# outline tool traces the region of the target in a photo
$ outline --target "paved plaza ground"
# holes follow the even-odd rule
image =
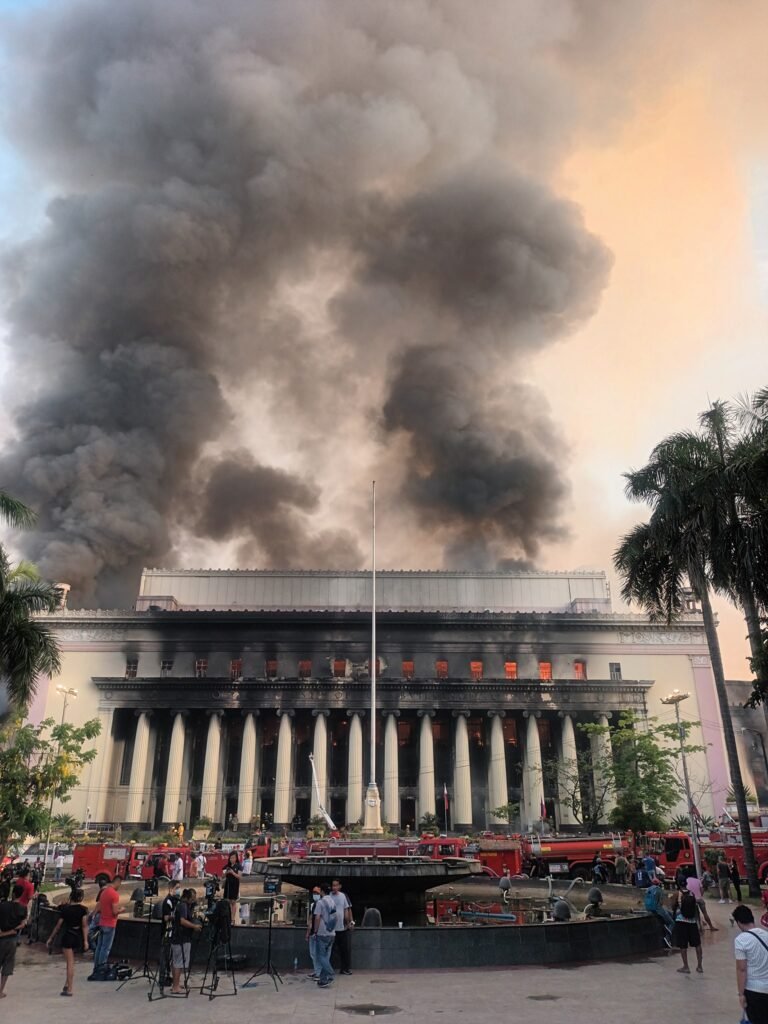
[[[259,978],[257,986],[241,990],[236,997],[209,999],[193,989],[188,999],[147,1002],[148,982],[133,980],[117,993],[117,983],[87,983],[90,961],[78,962],[74,998],[59,996],[64,980],[63,957],[45,955],[40,947],[21,946],[15,975],[9,980],[6,999],[0,1001],[0,1021],[31,1022],[122,1024],[251,1020],[337,1024],[384,1015],[393,1022],[423,1021],[438,1024],[485,1024],[519,1020],[539,1024],[585,1024],[599,1020],[612,1024],[645,1024],[649,1019],[702,1024],[740,1021],[732,949],[736,930],[729,925],[729,907],[710,902],[710,912],[720,931],[704,935],[704,975],[678,975],[679,955],[653,957],[630,962],[610,962],[566,968],[522,968],[462,971],[356,972],[350,977],[340,977],[329,990],[320,990],[303,974],[287,973],[277,993],[269,978]],[[200,986],[201,976],[193,973],[192,982]],[[483,941],[483,929],[478,929],[478,943]]]

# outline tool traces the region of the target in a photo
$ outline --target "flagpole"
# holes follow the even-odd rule
[[[370,730],[370,781],[368,785],[365,800],[363,834],[382,834],[380,799],[376,779],[376,689],[378,662],[377,656],[376,617],[376,487],[375,479],[372,483],[372,529],[371,550],[372,554],[371,643],[370,671],[371,687],[370,713],[371,717]]]

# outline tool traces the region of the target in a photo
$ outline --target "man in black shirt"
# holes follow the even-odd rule
[[[5,989],[8,977],[12,975],[14,971],[18,934],[26,921],[27,909],[19,901],[24,894],[24,888],[18,884],[13,887],[12,900],[0,903],[0,998],[6,998]]]
[[[182,894],[174,913],[171,941],[172,967],[172,986],[171,993],[175,995],[182,994],[181,985],[182,971],[188,971],[191,959],[191,940],[192,934],[200,932],[202,928],[201,924],[193,920],[193,912],[196,901],[196,893],[194,889],[185,889]]]

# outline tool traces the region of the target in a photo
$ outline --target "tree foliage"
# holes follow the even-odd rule
[[[18,719],[0,727],[0,844],[4,849],[12,839],[42,835],[48,827],[51,798],[65,803],[79,782],[82,769],[96,757],[96,749],[86,746],[100,734],[100,724],[97,718],[80,725],[58,724],[52,719],[47,719],[38,726],[22,725]]]
[[[505,821],[511,830],[516,822],[520,811],[520,803],[511,801],[490,811],[491,816],[499,820]]]
[[[670,810],[685,797],[678,770],[680,752],[678,731],[676,723],[662,723],[656,718],[643,721],[630,711],[621,712],[615,725],[582,724],[577,727],[589,740],[589,745],[578,751],[575,761],[550,760],[544,763],[542,770],[549,785],[557,790],[560,803],[570,809],[575,820],[587,830],[594,831],[608,823],[617,828],[641,831],[662,828]],[[685,742],[686,753],[698,752],[705,748]],[[685,731],[690,731],[690,723],[683,723]]]

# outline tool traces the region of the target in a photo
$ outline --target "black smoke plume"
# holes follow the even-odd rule
[[[41,231],[2,254],[4,306],[13,370],[5,391],[16,429],[0,460],[0,482],[40,510],[40,530],[22,541],[46,574],[68,581],[83,602],[129,601],[140,565],[194,558],[194,537],[233,545],[239,557],[264,565],[359,566],[363,485],[383,467],[408,526],[398,551],[417,557],[420,537],[439,536],[448,565],[490,565],[501,559],[534,559],[543,544],[560,536],[566,495],[565,448],[539,397],[525,381],[525,361],[537,348],[575,327],[593,312],[611,262],[603,246],[585,230],[576,208],[555,198],[547,184],[576,124],[594,117],[594,90],[587,89],[589,112],[580,111],[577,88],[591,67],[578,56],[602,16],[599,2],[554,21],[542,7],[489,0],[482,17],[462,1],[348,0],[166,0],[74,0],[25,14],[5,29],[6,85],[14,94],[6,130],[53,196]]]

